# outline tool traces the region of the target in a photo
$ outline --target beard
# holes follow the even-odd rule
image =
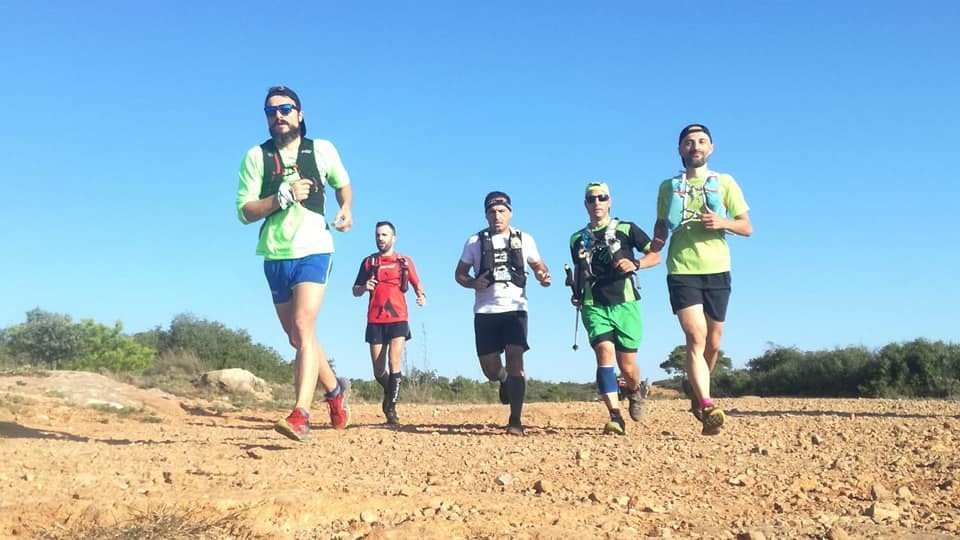
[[[269,130],[274,142],[278,147],[283,146],[299,137],[300,133],[299,126],[295,128],[289,124],[284,123],[289,129],[285,132],[280,132],[280,124],[278,123],[270,127]]]
[[[685,167],[692,168],[696,168],[703,167],[707,162],[706,156],[702,156],[698,158],[691,158],[685,157],[681,159]]]

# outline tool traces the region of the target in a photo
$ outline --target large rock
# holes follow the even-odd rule
[[[217,388],[219,391],[232,394],[252,394],[256,399],[264,401],[272,399],[272,389],[265,381],[246,370],[239,368],[226,369],[207,372],[201,376],[200,384]]]

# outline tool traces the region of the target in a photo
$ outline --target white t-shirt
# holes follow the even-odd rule
[[[474,313],[501,313],[527,310],[527,300],[524,289],[517,286],[511,282],[495,282],[485,289],[475,290]],[[478,235],[473,235],[467,240],[459,260],[472,266],[474,277],[479,272],[481,261],[481,244]],[[541,260],[534,238],[530,235],[521,231],[521,248],[523,257],[527,264],[536,263]],[[516,229],[511,229],[499,234],[491,235],[491,239],[494,249],[505,249],[511,232]]]

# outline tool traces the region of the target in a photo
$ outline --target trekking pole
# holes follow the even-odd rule
[[[574,299],[579,297],[571,267],[564,263],[564,270],[566,275],[565,284],[571,288]],[[578,337],[580,314],[581,307],[578,302],[575,314],[575,329],[572,350],[577,351],[578,349]]]

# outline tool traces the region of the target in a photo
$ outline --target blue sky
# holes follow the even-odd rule
[[[492,189],[506,190],[514,200],[513,225],[533,234],[558,283],[549,289],[531,288],[529,376],[547,380],[592,381],[595,363],[580,328],[580,351],[572,352],[574,314],[561,280],[569,235],[586,222],[581,189],[590,180],[606,180],[613,191],[613,213],[652,232],[657,184],[677,171],[676,133],[689,122],[709,125],[716,147],[710,166],[737,178],[751,207],[754,237],[731,239],[734,286],[723,348],[739,367],[774,343],[808,349],[855,345],[871,347],[922,337],[957,342],[955,306],[960,303],[954,202],[960,201],[960,181],[951,175],[959,155],[954,133],[959,124],[957,2],[725,2],[686,4],[631,2],[368,2],[267,4],[260,2],[37,2],[3,2],[0,100],[7,105],[2,135],[5,253],[0,272],[0,327],[20,323],[33,307],[109,323],[120,319],[129,333],[166,325],[182,311],[249,331],[254,339],[293,357],[273,311],[255,247],[257,227],[240,225],[234,209],[238,165],[246,150],[268,137],[261,102],[268,86],[285,83],[301,95],[310,136],[333,140],[355,184],[354,230],[335,236],[337,255],[317,334],[343,376],[370,378],[369,358],[363,338],[365,300],[352,297],[350,287],[362,257],[374,250],[373,224],[383,218],[397,224],[399,250],[415,259],[428,293],[427,308],[411,306],[414,340],[409,343],[408,364],[450,376],[482,377],[473,351],[472,292],[456,285],[452,276],[465,239],[485,225],[481,198]],[[645,376],[660,378],[659,364],[684,339],[669,308],[663,266],[641,272],[645,334],[638,361]]]

